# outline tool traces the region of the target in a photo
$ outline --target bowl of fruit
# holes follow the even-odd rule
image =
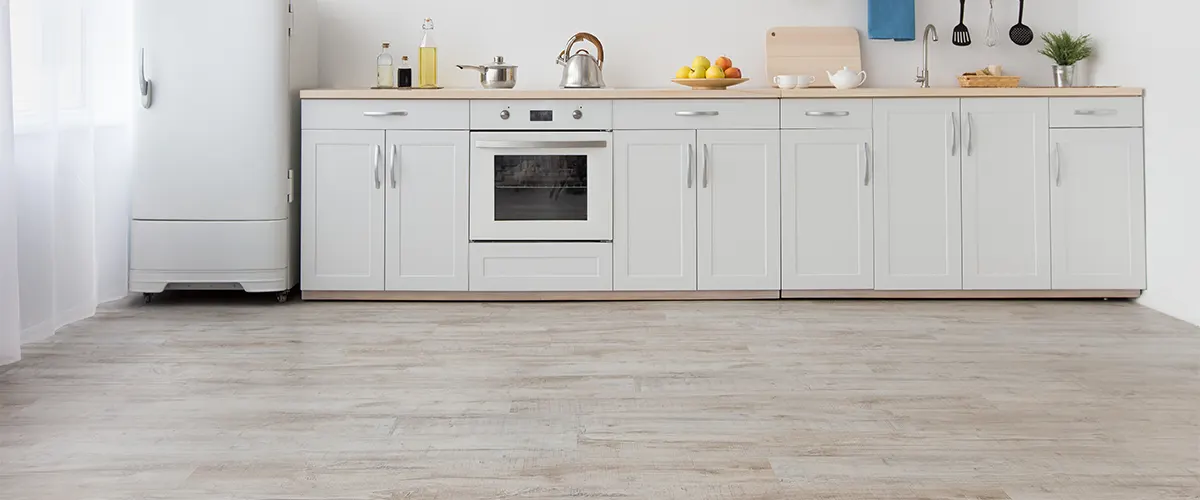
[[[733,66],[732,61],[728,57],[722,56],[712,62],[704,56],[699,56],[694,59],[691,66],[684,66],[679,69],[673,82],[682,85],[690,87],[695,90],[722,90],[746,82],[748,78],[742,78],[742,73],[740,69]]]

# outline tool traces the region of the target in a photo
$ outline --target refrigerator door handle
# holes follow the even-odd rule
[[[153,85],[152,81],[146,79],[145,74],[145,49],[142,47],[141,52],[139,74],[139,89],[142,100],[142,105],[144,109],[151,109],[153,102]]]

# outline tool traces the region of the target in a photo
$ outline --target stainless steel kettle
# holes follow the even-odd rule
[[[604,60],[604,54],[603,47],[599,39],[590,33],[581,32],[572,36],[566,47],[557,58],[557,63],[564,66],[562,79],[559,88],[604,88],[605,86],[602,75],[602,68]],[[597,55],[593,56],[585,49],[581,49],[572,55],[571,51],[575,43],[582,40],[589,41],[595,46]]]

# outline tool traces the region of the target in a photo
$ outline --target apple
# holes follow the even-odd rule
[[[708,70],[711,66],[710,60],[703,56],[697,56],[693,61],[691,68],[696,71],[703,73]]]
[[[693,70],[689,75],[689,79],[704,79],[706,75],[704,70]]]
[[[742,78],[742,71],[738,68],[732,67],[725,70],[725,78]]]
[[[711,79],[722,79],[726,77],[725,73],[721,67],[717,66],[710,66],[706,72],[706,78]]]
[[[734,66],[730,58],[722,56],[714,61],[713,65],[720,67],[723,71],[727,71]]]
[[[689,79],[692,71],[691,68],[685,66],[680,68],[677,72],[675,76],[676,79]]]

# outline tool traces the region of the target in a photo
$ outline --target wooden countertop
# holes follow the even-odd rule
[[[705,91],[682,88],[634,89],[537,89],[531,90],[519,89],[503,90],[469,89],[408,90],[345,89],[324,89],[302,90],[299,96],[303,99],[441,99],[446,100],[469,99],[517,99],[521,100],[586,99],[608,100],[623,99],[727,99],[830,98],[919,98],[956,97],[1141,97],[1144,89],[1127,87],[1095,87],[1061,88],[1025,87],[1017,88],[966,88],[946,87],[929,89],[913,88],[863,88],[851,90],[815,89],[782,90],[776,89],[733,89],[721,91]]]

